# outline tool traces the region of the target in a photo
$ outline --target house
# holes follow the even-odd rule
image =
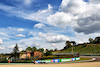
[[[42,52],[38,51],[26,51],[24,52],[20,52],[20,59],[21,59],[24,58],[22,59],[27,58],[41,58],[42,56]]]

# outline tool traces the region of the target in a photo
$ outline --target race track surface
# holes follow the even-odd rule
[[[92,58],[96,58],[95,62],[96,61],[100,61],[100,56],[82,56],[80,57]]]
[[[86,62],[84,63],[73,63],[59,64],[12,64],[4,65],[0,65],[0,67],[100,67],[100,62]]]

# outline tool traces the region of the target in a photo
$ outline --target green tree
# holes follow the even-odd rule
[[[17,43],[13,50],[13,53],[15,61],[16,61],[19,55],[18,53],[19,49],[18,50],[18,46]]]
[[[69,47],[67,45],[63,48],[65,50]]]
[[[44,49],[42,48],[37,49],[41,52],[44,52]]]
[[[53,52],[52,48],[50,51]]]
[[[50,50],[46,49],[46,53],[47,52]]]
[[[92,45],[94,42],[95,41],[91,38],[89,38],[89,41]]]
[[[52,51],[48,51],[44,54],[47,56],[52,55]]]
[[[76,44],[76,42],[75,41],[71,41],[71,42],[73,45],[74,47]]]
[[[94,43],[100,44],[100,37],[96,37],[94,41],[96,42]]]
[[[57,51],[57,48],[55,48],[54,51]]]
[[[26,50],[31,51],[32,51],[32,48],[31,47],[27,47]]]
[[[65,41],[67,42],[65,43],[67,48],[68,48],[72,47],[70,42],[69,41]]]
[[[84,43],[83,47],[86,47],[87,45],[87,43]]]
[[[37,51],[37,49],[38,48],[34,47],[33,46],[32,51]]]
[[[25,52],[25,50],[20,51],[23,52]]]

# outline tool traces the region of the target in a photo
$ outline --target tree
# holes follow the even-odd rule
[[[76,44],[76,42],[75,41],[71,41],[71,42],[73,45],[74,47]]]
[[[53,52],[52,48],[50,51]]]
[[[86,47],[87,45],[88,44],[84,43],[83,47]]]
[[[57,51],[57,48],[55,48],[54,51]]]
[[[66,50],[68,48],[72,47],[71,43],[69,41],[66,41],[65,45],[66,44],[64,48],[62,49]],[[76,44],[75,41],[74,43]]]
[[[94,43],[100,44],[100,37],[96,37],[94,41],[96,42]]]
[[[91,38],[89,38],[89,41],[92,45],[94,42],[95,41]]]
[[[13,50],[13,53],[15,61],[17,60],[19,53],[18,55],[19,48],[18,50],[18,46],[17,43]]]
[[[27,47],[26,50],[31,51],[32,51],[32,48],[31,47]]]
[[[32,51],[37,51],[37,49],[38,48],[34,47],[33,46]]]
[[[52,55],[52,52],[51,51],[47,51],[45,54],[46,56],[51,55]]]
[[[66,41],[65,45],[66,43],[66,47],[67,46],[69,42],[70,41]]]
[[[71,47],[71,43],[69,41],[65,41],[67,42],[65,43],[67,48],[70,48]]]
[[[20,51],[23,52],[25,52],[25,50]]]
[[[63,48],[65,50],[69,47],[67,45]]]
[[[46,49],[46,52],[50,50]]]
[[[44,49],[42,48],[37,49],[41,52],[44,52]]]

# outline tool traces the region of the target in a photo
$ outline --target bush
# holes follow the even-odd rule
[[[88,46],[87,45],[86,42],[83,46],[84,47]]]
[[[47,56],[52,55],[52,52],[50,51],[48,51],[43,55]]]

